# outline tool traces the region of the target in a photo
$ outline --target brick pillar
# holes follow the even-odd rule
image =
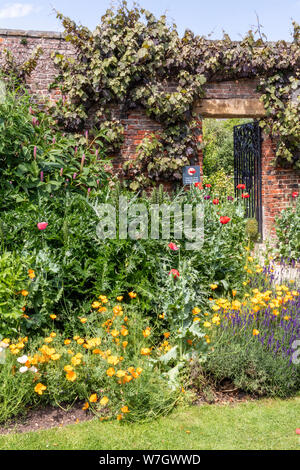
[[[263,231],[264,239],[275,235],[275,217],[285,208],[292,205],[292,191],[299,191],[300,181],[300,170],[296,170],[291,168],[282,168],[275,164],[276,142],[271,140],[270,136],[263,133],[262,150],[262,195],[263,217]]]

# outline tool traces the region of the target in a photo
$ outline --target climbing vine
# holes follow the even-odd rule
[[[1,75],[4,79],[9,87],[18,87],[22,84],[25,84],[26,80],[31,74],[36,67],[39,59],[43,53],[43,50],[40,46],[33,51],[31,55],[27,60],[22,63],[19,62],[9,49],[4,49],[1,55]]]
[[[278,162],[281,166],[285,166],[287,163],[299,168],[300,166],[300,72],[296,71],[294,75],[288,75],[281,73],[276,74],[272,77],[261,79],[260,86],[263,91],[262,100],[267,111],[267,118],[259,123],[267,132],[278,138],[277,152]]]
[[[59,72],[52,86],[61,90],[62,98],[50,111],[67,130],[78,131],[90,127],[109,126],[111,147],[115,151],[122,143],[124,128],[116,116],[123,116],[138,107],[144,108],[148,116],[161,123],[161,130],[145,136],[138,150],[137,159],[124,163],[124,176],[135,175],[134,189],[167,176],[169,180],[181,179],[180,169],[184,164],[197,162],[197,155],[202,145],[198,137],[198,130],[193,113],[193,105],[196,99],[204,96],[204,86],[207,81],[214,81],[256,77],[260,78],[258,85],[266,111],[266,116],[261,125],[278,138],[277,157],[300,167],[299,152],[300,137],[299,126],[299,97],[300,39],[299,27],[295,22],[293,41],[289,43],[283,41],[268,43],[250,31],[241,42],[233,42],[227,34],[221,41],[211,41],[204,37],[196,36],[188,29],[181,39],[174,24],[169,26],[165,16],[156,19],[149,11],[135,6],[129,9],[125,1],[115,10],[109,9],[93,33],[57,12],[65,29],[64,38],[74,46],[75,56],[69,58],[55,52],[54,60]]]

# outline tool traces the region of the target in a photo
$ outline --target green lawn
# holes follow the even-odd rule
[[[116,422],[101,422],[95,419],[89,422],[84,422],[68,426],[64,428],[55,428],[48,430],[23,434],[0,435],[0,449],[5,450],[21,449],[34,450],[57,449],[116,450],[138,449],[151,450],[187,450],[222,449],[300,449],[300,436],[296,435],[295,429],[300,427],[300,396],[289,400],[265,400],[249,402],[236,405],[213,405],[195,406],[177,410],[167,417],[161,418],[154,422],[138,424],[128,424]]]

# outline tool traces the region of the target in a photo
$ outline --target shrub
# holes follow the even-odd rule
[[[252,218],[251,218],[247,220],[246,225],[246,233],[251,241],[255,243],[258,239],[259,234],[258,227],[258,223],[256,219]]]
[[[16,359],[13,355],[7,352],[5,354],[0,342],[0,368],[0,422],[4,422],[11,418],[18,416],[26,412],[26,407],[30,404],[38,403],[37,402],[36,398],[32,392],[33,384],[33,376],[31,372],[28,374],[22,374],[17,372]],[[21,364],[17,363],[19,369],[20,365]]]
[[[204,184],[209,184],[212,186],[212,190],[217,197],[223,197],[227,196],[232,197],[234,196],[234,190],[233,177],[227,174],[224,169],[221,169],[211,174],[208,176],[204,176],[203,181]]]
[[[153,418],[170,411],[180,395],[179,383],[170,380],[167,363],[159,359],[172,348],[161,330],[156,332],[163,320],[158,320],[153,327],[149,327],[149,318],[140,316],[139,307],[139,300],[136,293],[130,291],[131,304],[127,306],[122,304],[122,296],[118,296],[117,301],[112,301],[102,294],[92,303],[92,307],[86,317],[76,318],[73,335],[69,338],[54,327],[60,318],[52,314],[53,329],[47,331],[46,337],[37,339],[23,337],[13,341],[5,337],[0,345],[6,352],[5,361],[0,366],[1,386],[1,410],[0,419],[6,419],[16,414],[22,400],[23,410],[26,405],[71,403],[76,400],[85,400],[84,409],[90,409],[103,418],[112,417],[134,421]],[[19,390],[20,398],[14,403]]]
[[[299,371],[289,365],[287,360],[279,356],[274,356],[264,349],[262,345],[254,340],[249,345],[249,340],[237,339],[229,336],[225,345],[225,338],[222,339],[222,343],[216,346],[213,354],[209,357],[208,361],[205,365],[205,370],[211,373],[216,380],[231,379],[236,387],[249,393],[261,396],[281,397],[282,398],[289,396],[297,392],[300,386],[299,375]]]
[[[91,130],[89,134],[81,135],[63,133],[59,130],[55,121],[47,113],[40,109],[32,101],[29,95],[24,90],[20,89],[15,92],[7,92],[6,98],[0,105],[0,158],[1,162],[0,175],[0,191],[2,198],[2,209],[9,209],[10,206],[20,202],[45,198],[64,196],[66,191],[87,194],[87,191],[95,190],[106,185],[107,181],[107,173],[104,169],[104,151],[103,142],[107,139],[105,130],[95,132]]]
[[[299,300],[300,291],[292,290],[292,284],[288,287],[284,285],[277,285],[275,289],[252,289],[251,295],[245,294],[243,301],[234,300],[230,302],[223,299],[216,299],[212,305],[217,314],[221,327],[214,332],[214,348],[204,368],[218,380],[228,378],[232,380],[236,386],[248,392],[260,395],[285,397],[298,391],[300,384],[299,364],[293,361],[296,342],[300,335]],[[273,268],[268,268],[270,274]]]

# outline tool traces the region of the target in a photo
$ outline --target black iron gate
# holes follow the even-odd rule
[[[245,184],[246,187],[244,191],[251,196],[244,199],[246,208],[246,218],[256,218],[260,234],[262,240],[262,209],[261,186],[261,130],[258,122],[255,121],[234,127],[234,179],[236,195],[241,195],[242,191],[236,188],[238,184]]]

